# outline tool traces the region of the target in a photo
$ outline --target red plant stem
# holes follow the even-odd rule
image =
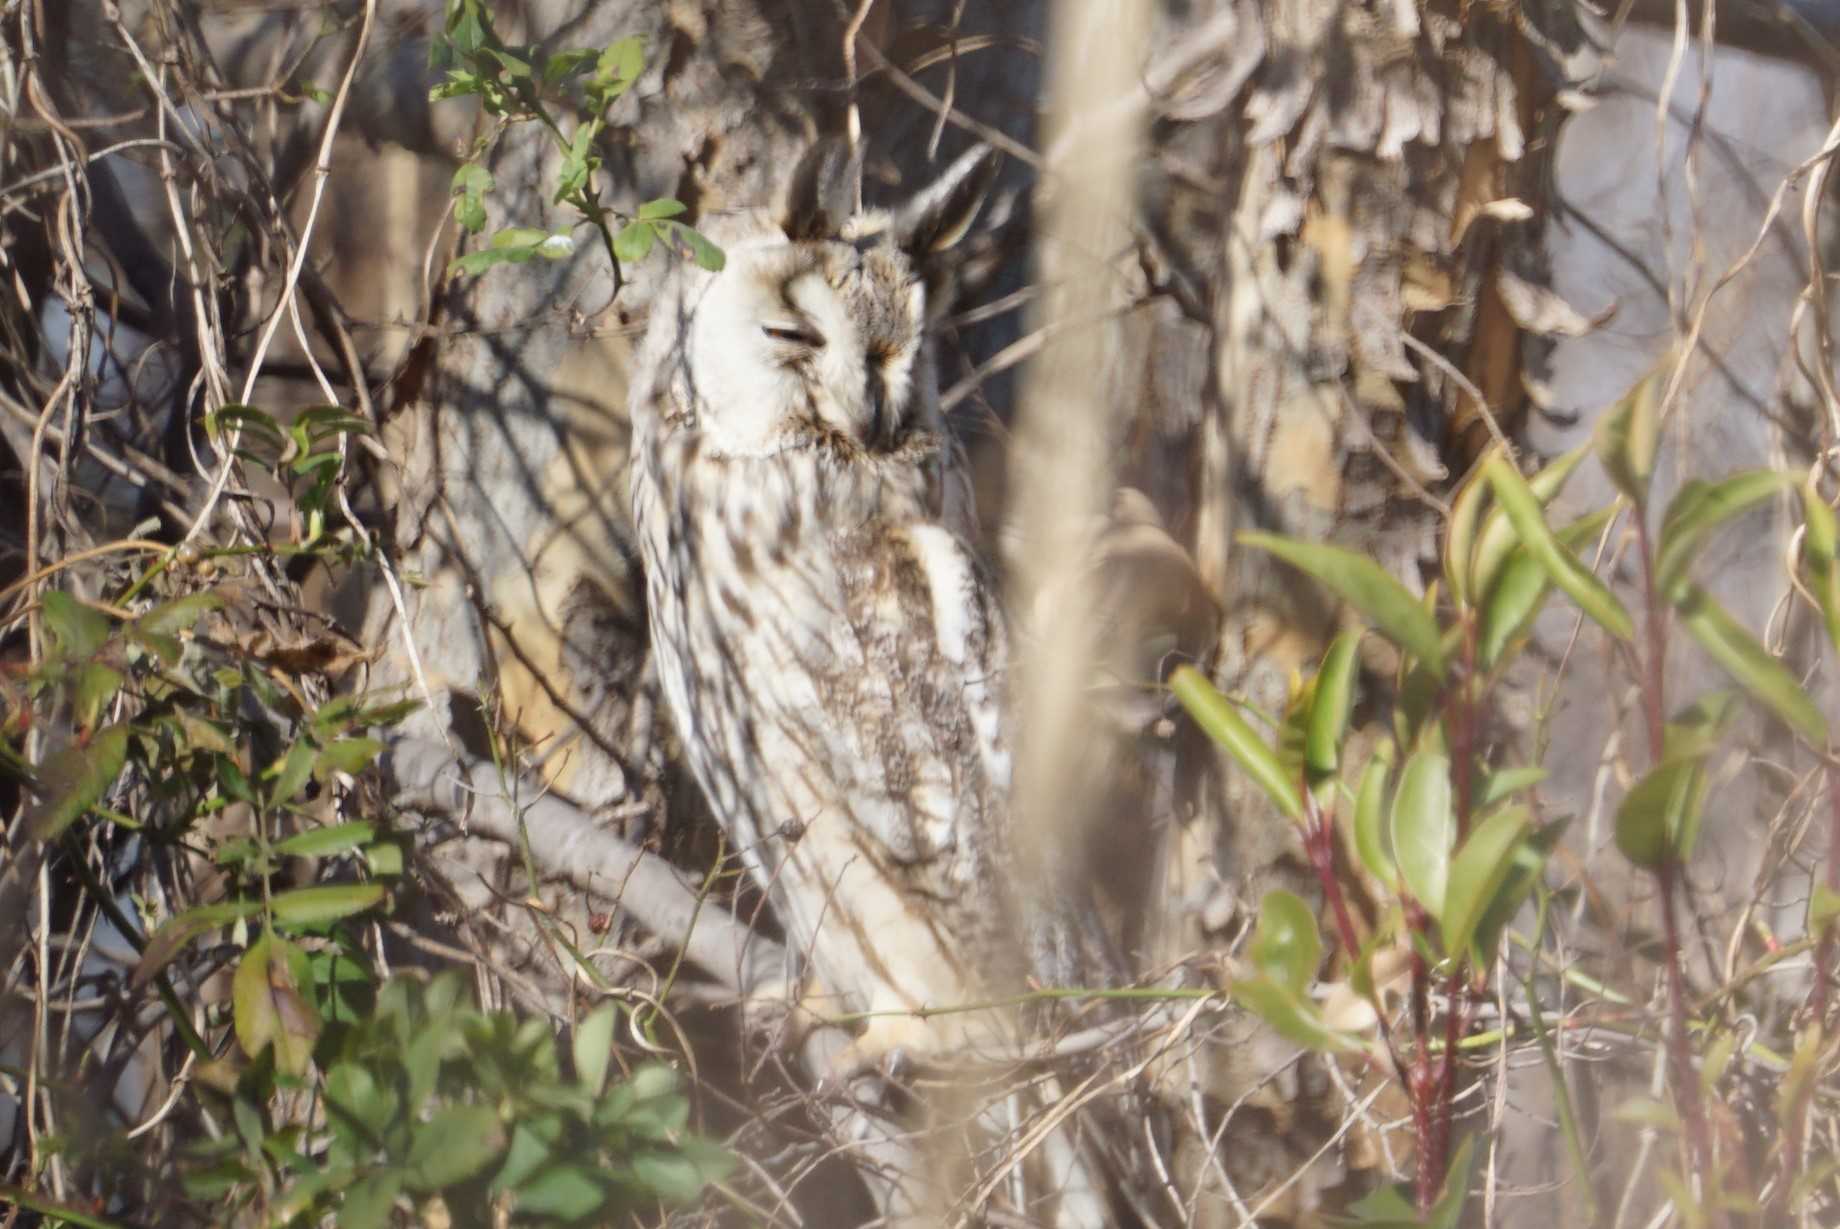
[[[1361,946],[1335,866],[1334,828],[1332,818],[1323,812],[1305,780],[1302,791],[1306,810],[1305,847],[1325,896],[1334,914],[1339,939],[1351,963],[1359,957]],[[1384,1007],[1376,995],[1374,1006],[1380,1034],[1395,1075],[1403,1087],[1411,1088],[1407,1072],[1401,1060]]]
[[[1351,961],[1359,956],[1361,949],[1358,936],[1335,870],[1333,826],[1330,820],[1322,811],[1306,781],[1302,792],[1305,800],[1307,826],[1305,840],[1307,851],[1326,898],[1331,906],[1340,939]]]
[[[1428,1211],[1442,1193],[1447,1174],[1456,1084],[1457,1045],[1467,1026],[1467,954],[1451,952],[1452,966],[1447,976],[1442,1050],[1438,1060],[1435,1078],[1424,1091],[1426,1130],[1420,1137],[1421,1161],[1417,1194],[1421,1211]],[[1473,691],[1476,663],[1476,621],[1466,617],[1464,624],[1462,667],[1445,707],[1445,722],[1450,745],[1456,828],[1455,848],[1461,848],[1471,828],[1476,714]],[[1419,1053],[1429,1055],[1427,1018],[1418,1032]],[[1420,987],[1428,1000],[1429,984]]]
[[[1668,986],[1668,1022],[1666,1046],[1670,1076],[1694,1167],[1703,1175],[1710,1176],[1714,1156],[1689,1043],[1681,933],[1678,921],[1675,888],[1680,867],[1671,842],[1656,872],[1663,918]],[[1645,604],[1646,652],[1639,652],[1650,769],[1660,765],[1665,753],[1665,705],[1666,613],[1655,583],[1652,547],[1646,519],[1647,509],[1638,505],[1635,517],[1642,566]]]

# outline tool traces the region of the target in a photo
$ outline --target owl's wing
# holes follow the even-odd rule
[[[964,544],[945,527],[916,521],[881,533],[845,575],[845,615],[864,666],[839,693],[849,707],[835,716],[853,754],[857,819],[879,835],[892,857],[915,868],[922,885],[946,892],[954,884],[967,889],[1000,856],[1011,767],[1004,736],[1005,626],[993,583]]]
[[[757,675],[748,695],[756,707],[751,798],[764,839],[756,865],[769,880],[792,936],[807,945],[828,988],[877,1009],[940,1007],[977,998],[986,983],[1019,966],[1012,912],[1002,885],[1009,756],[1002,739],[1004,626],[994,587],[965,546],[946,529],[924,522],[876,523],[838,535],[828,549],[805,556],[762,586],[783,618],[757,618],[748,637],[759,651],[748,656],[780,665]]]

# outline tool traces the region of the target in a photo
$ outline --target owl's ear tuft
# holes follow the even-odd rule
[[[842,137],[826,137],[810,147],[802,157],[794,171],[781,223],[788,238],[795,241],[829,239],[840,235],[853,213],[854,184],[860,173],[861,157]]]
[[[988,146],[979,145],[959,157],[941,176],[903,205],[893,218],[890,229],[896,242],[920,263],[958,243],[969,230],[996,177],[1000,162],[999,154]]]

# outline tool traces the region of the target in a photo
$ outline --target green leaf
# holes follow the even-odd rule
[[[191,630],[205,613],[223,607],[223,600],[213,592],[199,592],[162,603],[139,617],[135,622],[136,628],[142,632],[154,635],[170,636]]]
[[[360,1177],[347,1188],[340,1203],[336,1220],[341,1229],[386,1229],[394,1223],[394,1206],[403,1189],[404,1176],[401,1170],[388,1168]]]
[[[1389,638],[1441,676],[1444,670],[1444,654],[1438,627],[1430,613],[1399,582],[1368,556],[1333,546],[1305,543],[1265,533],[1244,532],[1236,536],[1240,544],[1271,553],[1326,585]]]
[[[1476,791],[1474,806],[1477,810],[1484,810],[1509,797],[1544,781],[1548,774],[1546,768],[1537,765],[1504,768],[1489,774]]]
[[[555,85],[585,71],[597,61],[598,54],[595,50],[586,48],[574,48],[557,52],[544,61],[541,75],[546,84]]]
[[[626,1083],[634,1100],[644,1102],[676,1094],[680,1082],[677,1072],[670,1067],[661,1063],[651,1063],[637,1069]]]
[[[1231,703],[1193,666],[1181,666],[1170,679],[1171,691],[1196,723],[1254,780],[1284,815],[1295,821],[1301,821],[1304,813],[1297,783],[1286,773],[1276,755]]]
[[[326,1095],[329,1107],[328,1123],[334,1135],[354,1158],[367,1157],[373,1148],[390,1134],[402,1109],[401,1099],[390,1084],[379,1080],[362,1064],[347,1060],[336,1063],[326,1077]]]
[[[1753,699],[1766,707],[1816,749],[1826,749],[1827,731],[1825,719],[1795,678],[1709,595],[1690,583],[1673,597],[1685,628],[1702,647]]]
[[[304,952],[266,933],[246,950],[232,979],[233,1020],[238,1042],[251,1059],[272,1046],[276,1071],[298,1079],[306,1073],[322,1025],[316,1011],[298,990],[306,970]]]
[[[157,929],[142,952],[131,979],[131,987],[138,991],[143,988],[197,937],[234,922],[259,915],[263,909],[260,902],[226,902],[196,907],[171,917]]]
[[[324,857],[346,852],[372,841],[375,834],[374,825],[363,821],[353,821],[334,825],[309,829],[279,842],[273,846],[275,852],[286,855],[304,857]]]
[[[1344,1229],[1454,1229],[1459,1224],[1470,1187],[1473,1183],[1476,1159],[1479,1155],[1475,1147],[1476,1135],[1469,1135],[1456,1149],[1449,1160],[1439,1198],[1431,1208],[1422,1213],[1418,1210],[1410,1183],[1395,1183],[1376,1189],[1349,1207],[1352,1216],[1323,1218],[1329,1225]]]
[[[720,272],[725,266],[725,256],[722,250],[699,232],[685,225],[673,221],[665,224],[680,246],[698,267],[711,272]]]
[[[404,858],[401,846],[391,841],[383,841],[366,846],[362,852],[366,868],[371,875],[379,877],[395,877],[403,874]]]
[[[1514,849],[1507,877],[1474,929],[1474,948],[1486,954],[1497,950],[1501,933],[1511,922],[1537,886],[1552,852],[1556,849],[1571,820],[1570,815],[1535,829]]]
[[[1811,932],[1819,931],[1840,916],[1840,893],[1822,884],[1817,884],[1814,889],[1809,907],[1808,927]]]
[[[1354,630],[1342,633],[1331,646],[1316,677],[1305,742],[1304,763],[1315,783],[1332,776],[1338,771],[1341,744],[1352,708],[1359,669],[1358,649],[1362,633]]]
[[[133,634],[133,639],[152,653],[165,666],[170,668],[179,664],[183,653],[181,642],[175,637],[149,633],[144,631],[136,630]]]
[[[543,1116],[549,1129],[543,1130],[521,1121],[514,1123],[504,1162],[491,1184],[493,1190],[515,1189],[551,1160],[554,1152],[552,1145],[561,1134],[562,1118],[557,1113]]]
[[[381,902],[385,894],[383,885],[373,884],[335,884],[298,889],[277,894],[270,905],[276,922],[292,926],[312,926],[346,917],[372,907]]]
[[[320,752],[313,771],[315,776],[323,781],[336,771],[355,776],[367,768],[383,750],[383,744],[378,740],[366,737],[340,739],[331,743]]]
[[[300,793],[312,771],[318,750],[303,737],[291,746],[275,771],[275,781],[270,792],[270,806],[281,806],[293,801]]]
[[[1478,648],[1480,661],[1485,669],[1496,666],[1534,620],[1550,591],[1551,583],[1545,568],[1522,546],[1517,545],[1494,571],[1494,581],[1483,608]],[[1620,510],[1615,503],[1570,524],[1557,534],[1562,546],[1574,549],[1594,539]]]
[[[496,232],[490,241],[490,245],[494,248],[511,250],[526,249],[533,249],[542,245],[551,237],[551,232],[540,228],[524,227],[509,227]]]
[[[1708,1098],[1716,1098],[1718,1088],[1736,1054],[1739,1035],[1735,1030],[1721,1029],[1714,1033],[1709,1042],[1705,1043],[1700,1063],[1701,1092]]]
[[[520,56],[506,49],[488,46],[484,50],[498,62],[508,79],[519,80],[533,76],[532,65]]]
[[[618,1018],[617,1008],[611,1002],[598,1008],[577,1024],[573,1036],[572,1052],[579,1084],[593,1096],[598,1096],[604,1087],[611,1057],[613,1037]]]
[[[1656,584],[1659,592],[1672,597],[1689,578],[1689,568],[1711,533],[1723,523],[1751,509],[1794,485],[1794,477],[1784,471],[1758,470],[1736,474],[1715,484],[1697,480],[1686,482],[1671,501],[1662,525],[1656,559]]]
[[[438,1106],[426,1123],[416,1125],[405,1167],[405,1183],[410,1189],[421,1191],[440,1190],[480,1174],[504,1150],[508,1139],[497,1112],[489,1106],[460,1104]]]
[[[1419,1217],[1410,1184],[1400,1182],[1386,1185],[1372,1191],[1348,1207],[1351,1215],[1347,1217],[1326,1217],[1328,1224],[1343,1229],[1418,1229]]]
[[[1453,497],[1443,545],[1442,562],[1446,586],[1453,600],[1460,606],[1471,605],[1480,594],[1472,585],[1476,528],[1488,488],[1479,463],[1472,467]]]
[[[311,475],[329,477],[340,469],[344,460],[338,452],[305,452],[295,458],[288,466],[288,471],[296,476]]]
[[[476,162],[468,162],[461,165],[455,172],[451,181],[450,194],[482,195],[492,190],[494,186],[494,178],[488,169]]]
[[[589,90],[600,106],[604,107],[625,93],[644,71],[643,41],[637,37],[627,37],[610,44],[601,54]]]
[[[550,1218],[567,1222],[582,1220],[603,1205],[609,1193],[598,1172],[587,1166],[564,1163],[549,1167],[515,1189],[515,1211],[523,1218]]]
[[[446,30],[448,40],[458,52],[468,57],[475,56],[487,43],[487,34],[480,11],[472,5],[450,6]]]
[[[1499,455],[1486,462],[1486,472],[1500,504],[1526,548],[1541,563],[1551,578],[1590,618],[1619,639],[1628,640],[1633,637],[1633,624],[1622,603],[1563,546],[1546,524],[1540,502],[1510,461]]]
[[[463,70],[450,70],[444,80],[431,87],[429,94],[430,103],[477,95],[482,92],[484,83],[477,74]]]
[[[336,404],[323,404],[302,409],[296,416],[296,426],[304,427],[310,440],[315,443],[339,435],[375,435],[373,426],[367,419]]]
[[[1263,1020],[1282,1037],[1309,1050],[1321,1052],[1356,1048],[1356,1043],[1350,1038],[1329,1028],[1315,1004],[1267,977],[1235,978],[1230,987],[1231,997],[1243,1007]]]
[[[640,1184],[658,1198],[668,1203],[682,1204],[694,1200],[706,1184],[704,1173],[695,1160],[681,1152],[651,1151],[638,1153],[631,1158],[631,1168]]]
[[[455,206],[455,219],[468,234],[476,234],[482,231],[490,221],[481,197],[470,195],[460,197]],[[463,257],[451,267],[461,268],[469,263],[486,267],[481,261],[469,261],[467,257]],[[478,272],[477,268],[466,268],[461,271]],[[481,254],[476,252],[468,255],[476,257]]]
[[[1493,667],[1501,658],[1510,641],[1529,625],[1543,604],[1551,583],[1546,568],[1530,551],[1522,547],[1514,550],[1500,569],[1495,583],[1482,607],[1478,643],[1478,656],[1484,670]]]
[[[118,724],[104,728],[91,737],[87,745],[71,744],[47,757],[38,770],[38,791],[43,799],[26,814],[26,831],[36,840],[43,842],[54,839],[107,795],[125,766],[129,744],[129,726]]]
[[[1448,757],[1436,751],[1419,751],[1406,760],[1392,807],[1390,828],[1392,851],[1407,890],[1434,918],[1439,918],[1445,901],[1455,827]]]
[[[125,677],[117,670],[99,661],[91,661],[80,667],[77,673],[73,699],[73,715],[79,728],[88,729],[93,727],[125,681]]]
[[[214,436],[231,431],[241,431],[261,437],[272,445],[279,445],[285,441],[286,433],[274,417],[260,408],[244,404],[226,404],[213,413],[206,414],[206,427]]]
[[[679,201],[669,198],[660,198],[643,204],[639,207],[636,217],[641,220],[665,219],[675,217],[686,212],[687,207]]]
[[[636,220],[625,225],[614,237],[613,249],[616,257],[622,262],[633,263],[643,260],[650,252],[656,237],[654,226],[649,222]]]
[[[1474,826],[1451,862],[1441,925],[1445,953],[1454,956],[1471,955],[1475,968],[1487,968],[1492,961],[1493,951],[1470,952],[1476,929],[1503,888],[1513,867],[1515,854],[1529,825],[1530,813],[1524,805],[1509,805],[1489,813]]]
[[[1354,807],[1353,831],[1355,851],[1363,866],[1388,890],[1396,889],[1398,876],[1390,851],[1390,843],[1385,829],[1387,784],[1392,765],[1391,742],[1384,746],[1384,753],[1377,751],[1364,768]]]
[[[1821,496],[1812,477],[1802,487],[1805,516],[1805,526],[1802,543],[1802,555],[1806,570],[1806,582],[1820,609],[1830,644],[1840,651],[1840,566],[1836,566],[1836,553],[1840,548],[1840,525],[1833,510]]]
[[[1674,365],[1672,353],[1631,388],[1602,419],[1596,433],[1596,447],[1602,465],[1614,484],[1640,509],[1645,507],[1660,437],[1659,399]]]
[[[487,248],[467,253],[456,259],[450,267],[456,272],[472,276],[500,263],[525,263],[541,255],[554,257],[555,253],[547,249],[554,237],[551,232],[534,228],[505,228],[493,236]]]
[[[108,616],[86,605],[70,594],[53,590],[45,592],[41,600],[41,617],[51,642],[49,655],[52,660],[84,659],[94,655],[110,637],[114,626]]]
[[[389,726],[397,724],[420,709],[423,701],[412,698],[394,702],[366,707],[356,713],[354,720],[355,724],[370,727]]]
[[[1301,995],[1315,978],[1322,956],[1322,945],[1313,912],[1301,898],[1283,888],[1266,891],[1261,903],[1258,924],[1250,949],[1250,956],[1261,973],[1280,985]]]
[[[1614,837],[1619,850],[1636,865],[1651,870],[1661,866],[1674,848],[1675,835],[1679,830],[1683,814],[1694,792],[1693,787],[1703,761],[1695,755],[1665,761],[1650,771],[1628,791],[1619,807],[1615,822]]]
[[[1487,595],[1495,584],[1499,569],[1520,540],[1504,508],[1498,503],[1489,509],[1478,532],[1471,570],[1471,592],[1474,601]],[[1528,489],[1543,509],[1561,492],[1588,452],[1587,444],[1562,454],[1525,480]],[[1500,445],[1493,445],[1478,459],[1477,472],[1481,481],[1491,485],[1488,472],[1491,461],[1507,456]]]

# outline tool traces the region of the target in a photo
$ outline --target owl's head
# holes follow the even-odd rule
[[[984,147],[961,157],[933,183],[895,209],[857,215],[847,207],[854,168],[841,142],[814,147],[795,172],[785,205],[776,213],[760,211],[705,220],[704,229],[726,252],[726,265],[719,273],[685,270],[678,285],[655,304],[648,343],[658,382],[639,394],[666,402],[634,407],[695,428],[712,454],[760,457],[813,443],[861,453],[891,452],[941,428],[927,330],[943,306],[936,301],[946,254],[968,231],[994,176],[996,156]]]

